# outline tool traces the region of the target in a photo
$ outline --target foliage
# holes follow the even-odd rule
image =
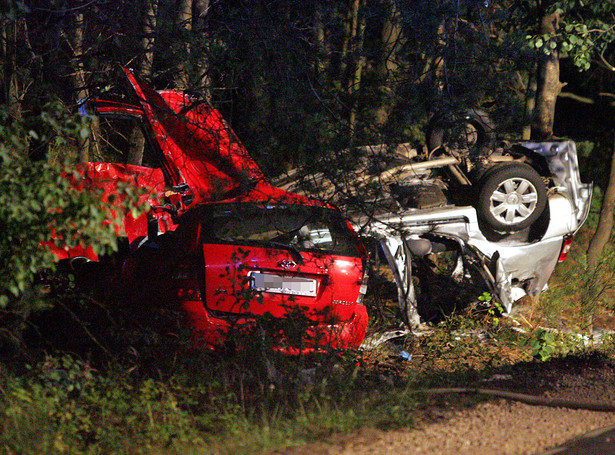
[[[599,2],[568,0],[553,0],[547,1],[529,0],[510,2],[497,2],[504,8],[509,7],[513,17],[519,22],[516,28],[527,32],[525,39],[531,48],[539,51],[539,55],[550,55],[555,51],[561,52],[561,58],[568,59],[579,70],[588,70],[594,58],[603,54],[609,45],[615,38],[615,31],[612,26],[612,5],[608,2]],[[555,34],[539,33],[540,20],[547,16],[552,17],[555,22]]]
[[[550,9],[561,16],[560,32],[555,36],[528,36],[531,45],[548,55],[555,49],[561,50],[565,55],[569,57],[574,65],[581,70],[588,70],[592,64],[592,59],[603,54],[609,44],[615,40],[615,30],[612,23],[612,5],[607,2],[587,2],[568,0],[552,2]]]
[[[594,228],[596,220],[591,217],[589,221],[577,234],[566,261],[558,265],[550,282],[548,290],[540,296],[539,306],[544,322],[559,329],[570,330],[578,330],[585,333],[591,333],[593,329],[593,318],[602,313],[613,311],[612,296],[615,268],[615,256],[612,250],[612,244],[607,245],[607,249],[596,270],[579,273],[579,270],[586,270],[586,243]]]
[[[532,355],[539,360],[544,361],[550,359],[555,350],[555,336],[553,332],[550,332],[543,329],[539,329],[534,332],[533,336],[527,339],[522,341],[521,346],[529,345],[533,350]]]
[[[504,313],[504,309],[498,301],[494,300],[492,295],[488,292],[483,292],[478,298],[479,302],[488,307],[487,311],[488,315],[492,318],[493,324],[497,326],[500,322],[499,316]]]
[[[22,375],[4,374],[0,377],[0,401],[3,411],[0,415],[0,453],[161,453],[254,453],[286,444],[319,439],[334,432],[353,430],[369,422],[385,428],[408,424],[416,400],[392,392],[389,387],[370,387],[369,393],[363,388],[368,382],[356,365],[356,356],[287,357],[269,353],[270,367],[265,369],[263,354],[255,347],[226,357],[183,350],[181,358],[159,349],[156,357],[146,359],[163,369],[152,375],[133,369],[126,373],[126,366],[115,362],[116,370],[99,371],[90,364],[65,355],[45,358]],[[147,368],[144,358],[137,361],[140,368]]]
[[[556,355],[564,356],[574,351],[578,352],[584,348],[583,337],[573,333],[554,332],[540,328],[531,333],[529,336],[520,340],[520,347],[529,346],[532,350],[532,357],[543,362],[549,360]]]
[[[195,431],[199,424],[207,425],[208,421],[197,421],[197,426],[185,407],[192,404],[191,393],[195,399],[198,394],[189,389],[183,389],[174,384],[148,379],[136,384],[118,377],[114,380],[99,374],[87,364],[67,356],[46,359],[28,374],[2,385],[3,417],[4,434],[0,446],[8,453],[35,450],[40,453],[118,453],[138,448],[140,453],[155,448],[202,441]],[[35,434],[29,433],[38,425],[48,430]]]
[[[104,253],[116,249],[116,230],[121,210],[110,210],[114,200],[102,201],[100,191],[78,189],[82,176],[74,163],[55,163],[28,160],[28,151],[33,141],[43,143],[52,141],[57,148],[71,148],[71,139],[88,137],[88,127],[78,119],[65,115],[58,105],[47,105],[38,116],[19,122],[10,120],[6,111],[0,111],[0,159],[3,171],[0,177],[0,229],[3,233],[0,240],[0,308],[14,310],[20,307],[25,312],[36,303],[31,294],[25,294],[37,273],[54,266],[55,257],[44,243],[51,242],[61,248],[85,247],[91,245],[95,253]],[[125,198],[127,205],[137,214],[135,203],[136,190],[126,187],[116,196]],[[30,122],[37,123],[37,132],[28,126]]]

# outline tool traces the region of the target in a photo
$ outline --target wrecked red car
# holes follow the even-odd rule
[[[334,206],[276,188],[270,184],[218,112],[208,104],[177,91],[157,91],[128,70],[124,70],[137,100],[134,104],[89,99],[84,106],[85,112],[102,117],[130,117],[140,119],[145,136],[159,163],[157,168],[107,163],[87,163],[85,175],[91,186],[103,189],[111,195],[119,182],[129,182],[151,190],[151,194],[143,198],[153,209],[139,219],[126,215],[124,230],[130,242],[130,252],[122,267],[119,284],[128,299],[141,305],[177,305],[186,315],[195,343],[213,346],[224,343],[230,330],[252,329],[261,317],[290,323],[305,318],[299,342],[290,343],[285,335],[276,341],[280,347],[291,351],[324,346],[339,348],[358,347],[366,334],[367,312],[361,301],[366,289],[366,252],[351,226]],[[69,250],[57,253],[77,263],[85,261]]]
[[[314,344],[340,348],[357,347],[364,338],[367,319],[365,307],[360,304],[364,291],[364,253],[353,231],[337,209],[267,188],[263,193],[258,189],[246,195],[218,202],[199,204],[178,218],[175,230],[144,241],[125,263],[123,282],[139,294],[140,299],[159,299],[181,305],[193,328],[196,341],[211,345],[223,344],[229,330],[251,328],[256,318],[267,316],[284,321],[279,330],[303,333],[293,346],[287,346],[287,336],[279,340],[285,348],[301,348]]]

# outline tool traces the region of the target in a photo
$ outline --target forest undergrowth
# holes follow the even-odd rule
[[[430,326],[419,336],[407,333],[365,349],[347,352],[335,351],[293,356],[272,351],[262,335],[217,352],[194,349],[182,330],[159,333],[97,308],[91,300],[84,299],[59,313],[50,313],[37,320],[37,331],[25,330],[21,341],[5,342],[0,372],[0,453],[106,453],[262,453],[282,447],[299,445],[367,427],[386,429],[415,426],[426,419],[434,406],[456,406],[437,398],[411,392],[432,387],[466,386],[508,373],[511,369],[531,371],[537,365],[588,358],[610,362],[615,352],[607,288],[600,297],[600,303],[589,309],[582,305],[582,289],[573,289],[581,278],[571,279],[582,264],[584,232],[568,261],[559,267],[548,292],[537,299],[526,301],[509,317],[502,317],[495,312],[470,308]],[[374,339],[387,330],[402,330],[395,301],[377,284],[367,301],[372,315],[368,336]],[[54,318],[73,318],[74,333],[39,329],[54,325]],[[486,398],[474,397],[458,402],[467,407]],[[588,313],[594,318],[592,328],[608,330],[592,332],[587,325]],[[269,324],[262,330],[278,330]]]

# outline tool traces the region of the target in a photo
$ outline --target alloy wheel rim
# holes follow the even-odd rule
[[[523,178],[511,178],[504,181],[495,189],[490,198],[490,212],[498,221],[507,225],[512,225],[520,223],[529,218],[535,210],[538,199],[538,194],[535,186],[529,181]]]

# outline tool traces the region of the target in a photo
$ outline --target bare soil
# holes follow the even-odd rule
[[[615,425],[615,412],[597,412],[585,410],[530,405],[495,397],[487,398],[469,394],[448,394],[433,397],[432,403],[417,411],[417,421],[413,428],[384,431],[367,427],[353,434],[335,437],[314,444],[275,451],[274,455],[329,455],[346,454],[350,455],[409,454],[447,454],[482,455],[499,454],[503,455],[538,454],[590,431]],[[525,363],[512,366],[508,371],[467,386],[510,391],[550,398],[568,399],[580,402],[597,402],[615,405],[615,362],[602,356],[563,358],[543,363]]]

